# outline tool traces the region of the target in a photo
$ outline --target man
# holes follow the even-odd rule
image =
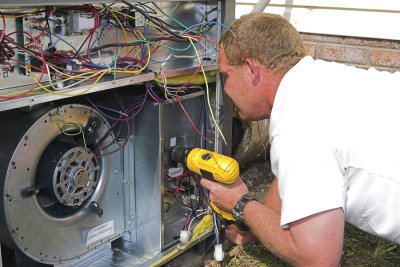
[[[373,70],[364,70],[331,62],[315,60],[305,54],[301,38],[292,25],[280,16],[262,13],[253,13],[242,17],[231,25],[231,30],[222,37],[219,58],[220,71],[225,77],[224,91],[233,101],[238,108],[241,117],[250,120],[270,119],[271,166],[276,178],[262,203],[243,197],[249,191],[241,179],[232,185],[223,185],[203,178],[201,184],[211,191],[210,198],[217,206],[228,211],[235,210],[235,217],[243,219],[252,233],[241,232],[233,225],[225,231],[228,238],[238,244],[243,244],[256,237],[270,250],[295,266],[338,266],[341,258],[345,220],[370,233],[400,243],[400,125],[400,78],[399,73],[392,74]]]

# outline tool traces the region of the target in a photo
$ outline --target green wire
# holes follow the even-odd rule
[[[191,46],[189,43],[188,47],[184,48],[175,48],[165,45],[157,43],[152,41],[144,40],[140,40],[140,42],[143,42],[152,44],[160,46],[171,50],[178,51],[183,51],[188,50]],[[139,41],[132,41],[134,42],[130,42],[127,44],[133,44]]]
[[[118,48],[115,58],[114,63],[114,76],[113,74],[114,78],[114,82],[116,79],[116,75],[117,65],[117,61],[119,57],[120,53],[122,49],[123,48]]]
[[[173,17],[172,17],[164,12],[158,5],[153,2],[153,5],[165,16],[169,18],[178,24],[186,29],[187,27],[188,29],[188,27]]]

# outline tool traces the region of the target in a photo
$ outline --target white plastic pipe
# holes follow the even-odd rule
[[[255,4],[255,5],[252,10],[251,13],[258,12],[263,12],[267,5],[269,4],[270,0],[259,0],[259,2]]]

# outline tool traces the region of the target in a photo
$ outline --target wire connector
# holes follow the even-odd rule
[[[214,251],[214,260],[219,262],[223,261],[224,257],[224,252],[222,246],[222,244],[217,244],[216,246],[215,244]]]
[[[186,230],[181,230],[180,233],[180,242],[184,244],[187,244],[189,241],[191,236],[191,232]]]

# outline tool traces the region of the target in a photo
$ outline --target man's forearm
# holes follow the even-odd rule
[[[278,192],[277,182],[275,180],[273,185],[268,192],[263,204],[253,201],[248,203],[244,209],[244,216],[245,222],[256,236],[266,247],[279,256],[297,266],[338,266],[342,252],[344,223],[344,212],[340,207],[314,214],[290,223],[289,229],[282,229],[280,226],[281,202]],[[241,179],[233,184],[229,185],[220,184],[203,178],[200,183],[206,188],[211,191],[210,198],[215,204],[226,210],[231,210],[240,197],[249,191]]]
[[[244,213],[245,221],[255,236],[272,252],[289,262],[294,263],[299,262],[296,256],[298,253],[289,230],[283,230],[280,226],[280,214],[276,211],[267,206],[268,202],[263,204],[256,202],[251,202],[245,206]]]
[[[342,208],[333,209],[310,216],[290,224],[289,229],[282,229],[280,226],[280,213],[261,203],[253,201],[247,204],[244,209],[244,214],[245,222],[250,228],[253,233],[268,249],[282,258],[296,266],[339,266],[342,251],[344,222],[344,216]]]

